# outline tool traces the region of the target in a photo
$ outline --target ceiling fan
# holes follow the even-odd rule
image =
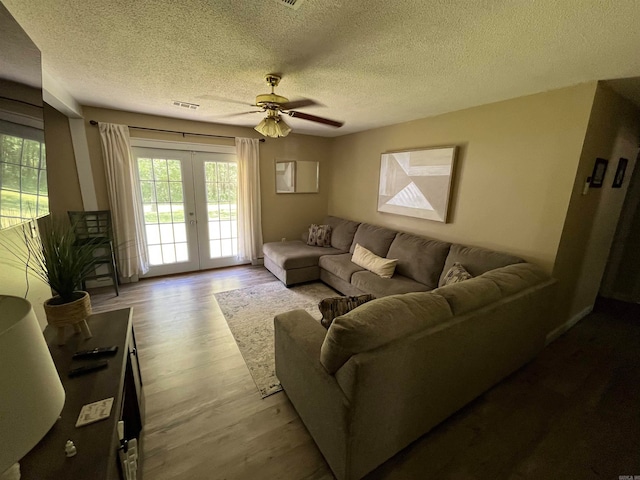
[[[256,98],[255,106],[262,109],[250,113],[265,112],[267,115],[254,129],[265,136],[274,138],[287,136],[291,132],[291,128],[284,122],[282,115],[287,115],[293,117],[311,121],[338,128],[342,126],[343,122],[332,120],[325,118],[296,111],[294,109],[317,105],[317,102],[309,99],[303,99],[291,101],[288,98],[275,94],[274,90],[278,85],[282,76],[275,74],[267,74],[265,77],[267,84],[271,86],[271,93],[258,95]]]

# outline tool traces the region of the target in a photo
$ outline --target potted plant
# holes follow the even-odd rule
[[[17,241],[2,241],[3,245],[19,265],[34,274],[49,285],[55,295],[43,303],[48,323],[58,328],[58,344],[64,344],[64,326],[73,325],[76,331],[82,331],[87,339],[91,335],[85,320],[91,313],[91,304],[88,292],[80,290],[83,278],[94,269],[94,255],[95,245],[90,242],[77,242],[73,227],[66,217],[54,217],[50,215],[37,220],[38,230],[31,224],[22,224],[20,235],[24,245],[19,245]]]

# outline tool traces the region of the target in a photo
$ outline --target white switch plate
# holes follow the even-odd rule
[[[85,405],[82,408],[75,426],[79,427],[90,424],[109,417],[112,408],[114,397],[111,397],[100,401]]]

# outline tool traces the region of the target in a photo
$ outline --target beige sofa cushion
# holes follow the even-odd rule
[[[328,372],[334,374],[352,355],[371,350],[452,317],[452,312],[445,298],[426,292],[420,292],[382,298],[369,302],[334,320],[322,345],[320,359],[321,363]]]
[[[357,265],[383,278],[390,278],[393,276],[397,263],[397,259],[390,259],[381,257],[358,244],[356,244],[351,261]]]

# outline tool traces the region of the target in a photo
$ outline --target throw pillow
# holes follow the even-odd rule
[[[327,330],[335,318],[345,314],[357,307],[375,298],[372,294],[366,294],[365,295],[355,296],[333,297],[324,299],[319,302],[318,307],[323,316],[321,323]]]
[[[378,275],[383,278],[390,278],[393,276],[398,260],[396,259],[388,259],[379,256],[358,244],[356,244],[351,261],[356,264]]]
[[[443,278],[440,286],[444,286],[453,284],[457,283],[473,278],[473,276],[459,263],[456,261]]]
[[[331,241],[332,227],[329,225],[318,225],[316,240],[316,245],[323,247],[331,247]]]
[[[307,241],[307,245],[316,246],[327,247],[331,247],[331,235],[332,227],[329,225],[324,225],[312,224],[309,229]]]
[[[309,230],[307,240],[307,245],[314,246],[316,245],[317,234],[318,230],[318,225],[316,224],[312,224],[309,228]]]

